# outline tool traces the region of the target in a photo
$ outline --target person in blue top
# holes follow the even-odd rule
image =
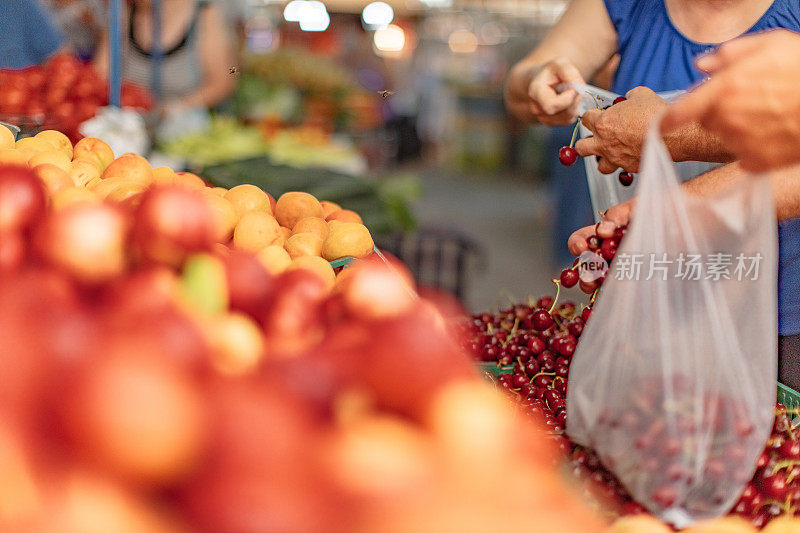
[[[7,69],[21,69],[40,64],[63,50],[65,43],[64,37],[55,26],[38,2],[30,0],[1,0],[0,5],[0,68]]]
[[[690,88],[704,79],[704,73],[696,68],[695,59],[716,49],[720,44],[745,34],[778,28],[800,32],[800,3],[796,0],[729,0],[723,3],[712,0],[574,0],[541,45],[513,68],[507,84],[506,99],[509,110],[522,119],[549,125],[563,125],[576,121],[579,97],[573,89],[558,93],[558,85],[586,80],[615,52],[620,53],[620,62],[611,91],[632,96],[629,100],[604,111],[586,112],[582,121],[595,135],[575,145],[580,155],[598,155],[600,172],[612,173],[620,167],[630,171],[638,171],[638,160],[648,121],[667,104],[652,92]],[[781,381],[797,388],[800,382],[800,219],[788,219],[779,224],[780,255],[778,289]],[[729,162],[735,157],[718,138],[691,122],[682,126],[664,139],[674,160]],[[700,176],[685,184],[700,194],[718,189],[742,172],[737,162]],[[579,238],[585,229],[570,238],[570,250],[580,253]],[[625,218],[618,213],[629,213],[629,205],[612,213],[611,220]]]

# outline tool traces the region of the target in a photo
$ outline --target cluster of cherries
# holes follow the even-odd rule
[[[570,441],[564,433],[567,420],[566,400],[570,364],[578,342],[592,311],[592,306],[577,306],[570,302],[557,305],[560,287],[570,288],[580,284],[582,290],[593,293],[593,302],[602,279],[592,287],[579,280],[577,263],[561,272],[560,279],[554,280],[559,290],[555,298],[547,296],[535,301],[510,306],[496,313],[486,312],[474,315],[464,324],[466,349],[479,361],[496,363],[500,370],[499,376],[493,377],[498,387],[516,400],[522,412],[537,420],[543,429],[556,443],[562,457],[588,500],[594,503],[598,509],[612,516],[646,513],[646,509],[632,498],[621,483],[594,452]],[[758,527],[762,527],[774,517],[787,514],[800,516],[800,427],[793,424],[785,407],[779,404],[771,437],[758,462],[758,470],[746,487],[731,513],[745,517]],[[596,233],[587,238],[587,247],[611,263],[627,227],[617,227],[612,237],[600,238]],[[674,496],[668,483],[653,495],[657,504],[668,507],[674,502]],[[643,383],[639,401],[646,396],[644,389],[655,395],[654,401],[658,401],[657,388]],[[727,456],[735,453],[725,448],[723,463],[738,466],[736,458]],[[744,424],[737,435],[751,427],[735,416],[734,421]],[[647,454],[652,451],[642,442],[643,449],[630,452]],[[706,468],[715,468],[717,463],[710,459]],[[659,446],[669,446],[665,440],[657,438]],[[665,476],[673,476],[669,471],[665,468]],[[637,414],[631,409],[630,418]]]
[[[574,147],[580,125],[580,119],[576,122],[571,141],[569,146],[560,147],[558,154],[559,160],[563,166],[572,166],[578,160],[578,154]],[[619,173],[618,178],[619,182],[624,186],[630,186],[634,180],[634,176],[631,172],[623,171]],[[620,96],[613,100],[612,105],[616,104],[626,100],[625,96]],[[600,109],[603,110],[607,109],[611,106],[606,106]]]
[[[599,255],[610,265],[615,256],[623,238],[627,231],[627,225],[616,227],[611,237],[604,238],[598,235],[597,231],[599,227],[599,223],[595,225],[595,233],[586,238],[586,244],[589,250]],[[587,283],[580,279],[580,275],[578,271],[580,267],[580,258],[576,258],[572,267],[563,270],[560,274],[559,281],[560,285],[566,288],[571,288],[578,285],[581,290],[587,294],[594,295],[602,284],[605,278],[604,274],[592,283]]]
[[[486,312],[472,316],[464,327],[468,332],[467,347],[476,359],[482,362],[495,362],[502,370],[495,379],[497,386],[517,401],[522,412],[537,420],[555,442],[565,463],[587,500],[609,516],[621,516],[648,512],[634,500],[614,474],[605,467],[595,452],[570,441],[564,433],[567,418],[566,403],[569,367],[578,342],[592,311],[591,307],[579,308],[569,302],[557,305],[552,297],[544,297],[535,302],[514,305],[493,314]],[[800,427],[793,423],[785,407],[778,403],[772,434],[758,462],[758,469],[731,512],[749,520],[757,527],[762,527],[775,517],[785,515],[800,515]],[[668,486],[658,495],[666,508],[671,504]],[[706,468],[714,468],[712,460]]]
[[[501,366],[510,367],[510,372],[502,374],[497,378],[497,384],[518,399],[524,411],[537,419],[552,432],[558,434],[562,433],[566,424],[566,397],[569,366],[580,336],[591,311],[590,306],[579,310],[573,303],[565,303],[557,307],[553,298],[544,297],[533,305],[517,304],[494,315],[485,313],[472,317],[469,327],[468,349],[481,361],[497,362]]]

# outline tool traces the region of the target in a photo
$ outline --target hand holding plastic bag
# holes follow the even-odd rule
[[[617,173],[604,174],[599,171],[597,160],[593,157],[586,157],[584,161],[591,198],[597,221],[601,218],[600,213],[605,211],[612,206],[632,198],[635,194],[636,186],[622,186],[617,177]],[[561,87],[561,89],[571,88],[577,91],[581,97],[578,114],[582,115],[588,110],[610,106],[619,95],[591,85],[572,84]],[[720,165],[714,163],[686,161],[673,163],[681,181],[686,181]],[[686,92],[679,90],[658,93],[659,97],[670,103]],[[581,139],[592,135],[591,131],[582,124],[580,129]]]
[[[567,434],[577,442],[595,449],[605,465],[617,475],[634,498],[664,520],[682,528],[695,520],[726,514],[751,478],[772,426],[776,391],[777,356],[776,279],[777,250],[776,223],[769,181],[757,177],[742,181],[715,197],[701,199],[688,196],[680,189],[678,177],[664,145],[652,125],[645,147],[633,220],[616,255],[573,360],[569,376]]]

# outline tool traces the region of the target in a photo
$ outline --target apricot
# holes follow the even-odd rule
[[[327,237],[329,230],[327,222],[321,218],[307,217],[297,222],[291,231],[292,235],[303,233],[313,233],[323,240]]]
[[[287,192],[277,200],[275,212],[275,216],[281,226],[289,228],[293,228],[298,221],[307,217],[313,217],[322,218],[323,214],[323,208],[317,199],[310,194],[302,192]]]
[[[234,248],[245,251],[256,252],[280,240],[280,228],[276,219],[264,211],[248,211],[241,216],[233,232],[233,242]]]
[[[303,256],[320,256],[322,250],[323,240],[313,233],[299,233],[291,236],[285,243],[284,247],[292,259]]]
[[[44,184],[49,196],[53,196],[58,191],[69,188],[74,187],[74,184],[68,173],[56,166],[51,164],[43,164],[33,167],[34,171]]]
[[[671,529],[654,517],[647,515],[636,515],[623,517],[615,521],[609,530],[609,533],[669,533]]]
[[[28,149],[39,152],[56,150],[56,148],[53,144],[46,140],[41,138],[32,137],[28,137],[17,140],[14,147],[18,150],[24,149]]]
[[[258,187],[248,184],[242,184],[232,188],[225,193],[224,197],[232,203],[237,212],[240,216],[249,211],[259,211],[272,215],[273,211],[271,210],[268,195]]]
[[[105,199],[115,202],[123,202],[137,195],[142,195],[148,188],[140,183],[133,182],[131,183],[125,183],[121,184],[107,195]]]
[[[270,245],[257,252],[256,257],[265,268],[273,275],[277,275],[283,272],[292,262],[292,260],[288,253],[282,246],[274,245]]]
[[[332,289],[336,280],[335,272],[329,262],[318,256],[313,256],[308,255],[304,256],[300,256],[292,260],[291,264],[288,266],[287,270],[305,269],[320,277],[326,284],[328,290]]]
[[[150,185],[154,180],[153,171],[148,161],[144,158],[136,154],[130,153],[126,153],[115,160],[105,169],[101,175],[102,179],[107,179],[113,177],[121,177],[135,180],[145,185]]]
[[[66,173],[71,171],[72,167],[72,159],[60,151],[53,150],[49,151],[38,152],[28,160],[28,165],[33,168],[39,165],[48,164],[53,165],[61,169]]]
[[[73,160],[81,159],[85,159],[94,163],[102,173],[114,160],[115,158],[113,151],[109,145],[100,139],[96,138],[83,138],[75,144],[73,152]]]
[[[16,149],[4,149],[0,151],[0,164],[13,165],[27,165],[28,157],[23,153]]]
[[[323,243],[322,252],[322,256],[329,261],[331,261],[350,256],[358,258],[368,255],[374,250],[374,242],[367,228],[361,224],[347,222],[343,222],[332,227],[328,236]]]
[[[62,153],[72,161],[74,151],[73,146],[69,138],[64,133],[54,130],[45,130],[36,134],[35,138],[46,141],[53,145],[55,149]]]
[[[8,128],[4,126],[0,126],[0,150],[2,150],[14,148],[16,140],[13,132]]]
[[[55,193],[51,199],[51,205],[54,210],[62,209],[68,206],[79,204],[91,204],[100,202],[101,198],[92,191],[83,187],[74,187],[63,189]]]
[[[75,159],[72,164],[72,168],[68,173],[77,187],[78,186],[87,186],[93,180],[101,178],[101,171],[97,165],[90,160],[80,159]]]
[[[687,533],[757,533],[757,530],[747,521],[743,518],[738,516],[727,516],[720,518],[699,522],[684,530]]]
[[[181,185],[185,186],[191,189],[201,190],[206,188],[205,182],[198,176],[192,173],[186,172],[180,172],[175,174],[175,183]]]
[[[164,185],[173,184],[177,182],[176,174],[173,170],[167,167],[158,167],[153,169],[153,181],[155,184]]]
[[[354,211],[342,209],[343,210],[336,211],[328,216],[325,220],[331,221],[350,222],[362,224],[363,222],[360,216],[356,213]]]
[[[323,218],[326,218],[333,213],[342,210],[342,207],[338,204],[334,202],[326,201],[321,201],[320,203],[323,208]]]
[[[223,197],[211,192],[204,192],[204,198],[211,209],[215,219],[215,240],[218,242],[226,242],[230,239],[239,220],[239,216],[232,203]]]

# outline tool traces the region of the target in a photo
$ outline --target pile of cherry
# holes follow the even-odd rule
[[[570,302],[559,304],[552,297],[543,297],[537,301],[514,305],[493,314],[486,312],[472,316],[462,327],[466,330],[466,347],[479,362],[496,364],[503,370],[495,379],[498,386],[517,402],[523,412],[537,420],[556,441],[568,470],[579,483],[585,496],[602,512],[617,516],[647,512],[642,506],[633,500],[615,476],[605,468],[595,453],[573,443],[563,434],[567,418],[566,397],[570,364],[578,342],[592,311],[590,306],[578,307]],[[800,424],[793,423],[785,407],[778,403],[772,434],[758,462],[758,470],[746,487],[732,513],[748,518],[756,527],[762,527],[773,518],[785,514],[800,515]],[[590,246],[610,262],[625,229],[620,227],[619,238],[600,239],[594,234]],[[573,286],[569,272],[575,272],[574,267],[562,272],[558,285]]]
[[[576,123],[571,142],[569,146],[561,147],[558,153],[559,160],[563,166],[572,166],[578,160],[578,154],[574,147],[575,142],[580,125],[580,118]],[[619,172],[618,179],[623,186],[629,186],[633,183],[634,175],[626,171]],[[625,96],[620,96],[615,99],[611,105],[600,108],[601,110],[605,110],[614,105],[626,100]]]

